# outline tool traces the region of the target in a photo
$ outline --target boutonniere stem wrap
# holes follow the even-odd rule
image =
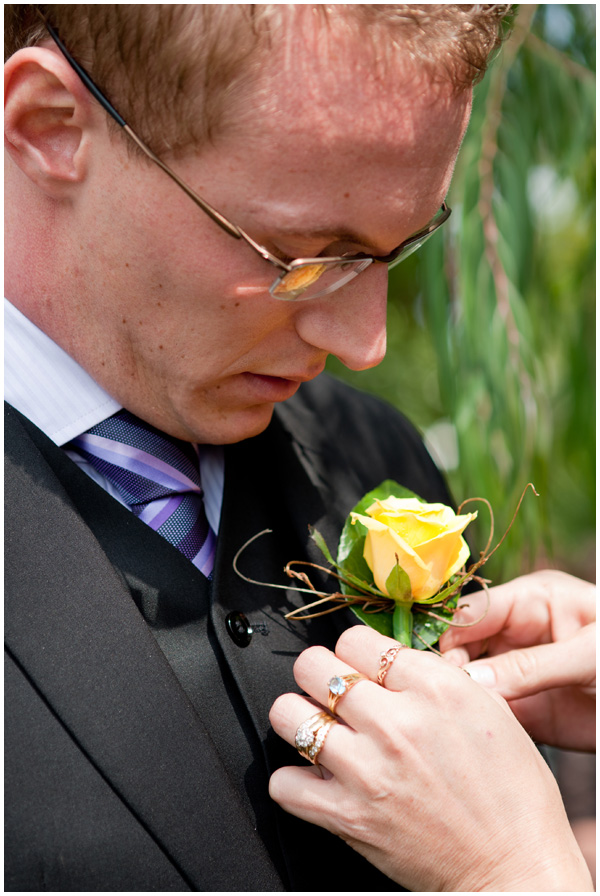
[[[345,521],[335,559],[319,532],[313,528],[310,535],[328,562],[327,567],[305,561],[290,561],[285,568],[286,574],[305,585],[294,590],[310,593],[318,599],[285,615],[287,619],[310,619],[348,606],[363,622],[407,646],[430,650],[449,625],[461,625],[452,619],[464,586],[473,580],[487,592],[489,581],[479,576],[478,571],[500,545],[509,532],[528,487],[538,494],[530,482],[524,490],[508,529],[493,550],[494,521],[492,508],[485,498],[474,498],[464,501],[457,511],[441,503],[428,503],[396,482],[388,480],[364,496],[352,510]],[[491,524],[488,542],[477,560],[467,567],[470,551],[463,534],[478,512],[463,512],[466,505],[477,501],[485,503],[489,511]],[[329,594],[315,589],[306,568],[324,571],[339,582],[339,590]],[[252,539],[236,555],[233,566],[241,577],[256,584],[285,588],[289,586],[258,582],[243,575],[238,569],[237,560]]]

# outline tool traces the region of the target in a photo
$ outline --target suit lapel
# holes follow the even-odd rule
[[[311,596],[285,588],[292,583],[282,571],[286,562],[296,559],[323,563],[324,558],[310,540],[308,524],[317,526],[334,552],[346,514],[360,496],[362,487],[345,469],[339,458],[330,460],[318,443],[303,438],[296,427],[283,425],[277,414],[268,430],[260,436],[226,449],[225,491],[214,577],[212,619],[228,664],[263,746],[265,764],[270,773],[282,766],[306,764],[294,748],[275,735],[267,719],[270,706],[281,693],[299,691],[293,676],[293,664],[300,651],[318,643],[333,649],[341,631],[357,621],[348,609],[308,621],[285,620],[285,613],[311,602]],[[324,891],[375,888],[384,892],[393,885],[338,838],[279,810],[278,831],[292,889],[307,891],[317,888]],[[240,648],[226,635],[225,616],[234,609],[244,612],[256,631],[247,647]],[[239,559],[239,569],[250,578],[284,585],[283,589],[274,589],[242,581],[233,568],[234,555],[244,543],[265,528],[273,530],[250,545]],[[328,592],[336,590],[331,578],[314,576],[314,582]],[[314,864],[315,857],[327,854],[327,862]]]
[[[317,452],[312,456],[275,418],[266,433],[246,442],[231,446],[226,451],[225,491],[214,577],[212,618],[225,655],[263,742],[271,737],[267,710],[282,692],[298,690],[293,677],[293,662],[303,648],[318,643],[333,647],[340,631],[356,618],[345,611],[306,622],[285,619],[285,614],[312,601],[311,595],[293,590],[296,583],[284,575],[284,565],[291,560],[308,560],[324,564],[324,559],[310,538],[309,525],[316,525],[334,550],[350,498],[347,489],[332,490],[322,476],[327,473]],[[226,635],[226,615],[236,609],[247,616],[255,631],[249,646],[242,650]],[[237,560],[237,567],[243,575],[261,582],[276,584],[283,587],[272,588],[244,581],[234,570],[235,555],[244,544],[264,529],[272,530],[247,546]],[[335,591],[333,579],[316,573],[310,577],[325,591]]]
[[[6,519],[7,539],[5,628],[7,647],[68,731],[110,785],[162,847],[192,889],[221,889],[224,871],[215,860],[223,849],[222,819],[227,818],[228,840],[245,844],[245,850],[228,852],[227,876],[233,889],[244,889],[249,879],[257,882],[258,889],[281,889],[281,882],[236,793],[229,782],[209,735],[131,599],[131,594],[107,558],[25,429],[51,454],[62,455],[34,428],[13,411],[7,417]],[[24,568],[20,558],[32,556],[32,563]]]

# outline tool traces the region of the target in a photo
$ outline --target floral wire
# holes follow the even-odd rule
[[[344,583],[361,590],[358,586],[332,570],[309,561],[289,561],[283,569],[290,578],[297,578],[306,583],[308,588],[291,588],[286,585],[259,581],[249,577],[240,572],[238,565],[239,557],[248,546],[264,534],[271,534],[273,530],[265,529],[253,536],[243,544],[234,557],[233,564],[234,571],[247,582],[261,586],[295,591],[299,593],[311,593],[319,596],[319,600],[285,614],[284,618],[306,620],[319,617],[356,604],[362,604],[361,610],[366,614],[372,615],[382,612],[392,613],[395,605],[393,600],[385,595],[370,597],[369,593],[376,594],[365,582],[365,593],[361,595],[345,595],[339,592],[329,593],[317,591],[307,574],[291,569],[292,564],[310,566],[336,578]],[[483,580],[473,575],[474,570],[486,560],[482,559],[467,571],[462,580],[455,584],[450,592],[441,603],[442,606],[456,594],[460,594],[463,586],[470,580],[478,581],[486,591],[488,599],[486,610],[482,618],[487,614],[489,607],[489,594]],[[454,623],[449,619],[434,613],[417,604],[419,611],[448,624],[458,627],[465,627],[476,623]],[[339,605],[318,612],[301,616],[297,615],[314,607],[331,602]],[[469,500],[486,500],[474,498]]]
[[[285,614],[284,619],[295,619],[306,620],[320,617],[344,608],[347,603],[344,595],[337,593],[328,596],[320,600],[296,609]],[[301,616],[299,614],[304,611],[328,602],[340,602],[338,605],[322,611]]]
[[[293,588],[288,585],[263,582],[249,577],[240,572],[238,565],[238,560],[243,551],[253,542],[264,534],[271,534],[273,530],[269,529],[264,529],[247,540],[235,554],[232,565],[234,570],[238,576],[249,583],[267,587],[276,588],[286,590],[291,590],[303,593],[314,593],[318,594],[324,598],[329,596],[324,592],[319,592],[313,587],[304,589],[302,588]]]
[[[491,545],[494,533],[494,516],[491,504],[488,500],[482,497],[472,497],[464,500],[457,509],[457,513],[460,514],[465,505],[472,502],[480,502],[485,503],[488,508],[490,516],[490,534],[485,549],[480,554],[481,557],[485,556]]]
[[[290,578],[296,578],[305,583],[312,592],[317,593],[316,589],[306,573],[293,570],[289,568],[289,563],[283,569]]]
[[[522,502],[528,489],[531,488],[535,495],[540,496],[531,482],[525,486],[513,515],[512,519],[502,537],[493,549],[487,553],[493,537],[494,525],[494,521],[493,512],[490,503],[484,498],[476,497],[467,499],[461,503],[458,509],[458,513],[468,503],[472,501],[481,501],[487,504],[490,512],[491,522],[491,528],[490,535],[485,550],[480,552],[480,559],[473,564],[463,575],[463,578],[454,583],[450,586],[439,593],[440,595],[444,595],[444,601],[451,598],[456,593],[460,593],[461,589],[471,580],[481,581],[474,574],[480,567],[484,565],[495,552],[503,543],[511,529],[514,523]]]
[[[334,612],[347,606],[363,602],[363,612],[374,613],[386,610],[389,603],[394,603],[382,595],[382,600],[371,599],[366,594],[362,596],[343,595],[339,592],[334,594],[317,591],[310,581],[307,575],[290,569],[292,563],[304,564],[325,572],[348,584],[352,584],[331,570],[307,561],[290,561],[284,569],[290,577],[297,577],[308,584],[309,588],[296,588],[286,585],[260,581],[245,575],[239,570],[238,561],[242,553],[247,547],[261,536],[272,533],[272,529],[263,529],[246,541],[235,554],[232,565],[234,570],[239,577],[248,582],[260,586],[295,591],[299,593],[311,593],[319,596],[321,599],[285,614],[284,618],[290,618],[311,619]],[[311,608],[332,601],[341,605],[313,614],[297,617],[299,613]]]
[[[388,604],[392,604],[391,610],[393,607],[393,601],[386,599],[383,601],[377,601],[364,596],[354,595],[345,595],[339,592],[327,595],[319,600],[289,612],[283,617],[287,619],[297,618],[302,620],[316,618],[356,604],[364,604],[361,608],[366,613],[388,612]],[[339,605],[320,612],[303,616],[298,615],[304,611],[328,602],[332,602]]]
[[[412,634],[420,641],[424,644],[427,649],[437,654],[438,656],[443,657],[443,655],[440,651],[435,648],[419,635],[418,632],[413,629]]]
[[[531,488],[535,496],[539,498],[539,494],[532,483],[530,481],[525,487],[522,493],[512,518],[510,523],[501,539],[486,558],[486,560],[490,558],[501,545],[504,541],[513,525],[523,500],[528,489]]]
[[[260,537],[266,534],[270,534],[274,531],[270,529],[263,529],[246,541],[235,554],[232,564],[234,570],[238,576],[249,583],[267,587],[296,591],[302,593],[314,593],[325,599],[334,596],[324,592],[317,591],[309,580],[306,574],[298,573],[290,568],[292,564],[310,566],[336,578],[344,583],[359,590],[364,590],[360,586],[330,569],[308,561],[289,561],[283,569],[290,578],[296,577],[308,583],[309,588],[295,588],[288,585],[260,581],[245,575],[239,570],[238,561],[244,550]],[[364,585],[365,597],[369,593],[386,600],[386,596],[371,587],[365,581]]]
[[[284,570],[288,576],[292,577],[301,575],[291,569],[292,564],[308,566],[324,572],[334,577],[345,584],[367,594],[373,594],[377,598],[386,598],[386,596],[376,588],[371,586],[366,582],[355,577],[356,581],[350,579],[333,571],[333,569],[316,564],[310,561],[296,560],[298,561],[289,561],[284,568]],[[343,568],[338,566],[337,568]]]
[[[318,595],[319,600],[289,612],[283,618],[306,620],[319,617],[347,607],[362,603],[362,611],[366,614],[376,614],[380,612],[392,612],[395,605],[394,601],[364,582],[364,594],[360,595],[346,595],[340,592],[328,593],[317,591],[309,579],[307,574],[291,569],[292,564],[309,566],[334,577],[343,583],[361,591],[363,588],[331,569],[308,561],[289,561],[283,569],[290,578],[297,578],[306,583],[309,588],[295,588],[285,585],[258,581],[242,574],[237,565],[240,555],[253,542],[264,534],[271,534],[273,530],[264,529],[246,541],[235,555],[233,562],[234,571],[245,581],[262,586]],[[531,482],[526,485],[522,493],[511,521],[504,534],[496,546],[487,554],[493,539],[494,527],[494,517],[491,505],[487,499],[479,497],[465,499],[458,508],[458,514],[466,504],[473,501],[481,501],[488,506],[491,521],[490,534],[485,550],[480,552],[480,558],[467,570],[460,573],[457,581],[440,591],[437,597],[444,596],[437,606],[446,607],[447,602],[456,595],[462,596],[462,588],[470,581],[476,581],[486,593],[486,608],[481,617],[473,622],[465,623],[453,622],[451,618],[441,616],[425,608],[428,604],[419,604],[417,600],[412,604],[420,612],[453,627],[470,627],[482,621],[488,613],[490,604],[489,581],[474,574],[502,544],[513,525],[528,488],[531,488],[535,495],[540,496]],[[297,615],[311,608],[330,602],[339,604],[326,610],[301,616]],[[425,641],[415,630],[413,634],[429,649],[441,656],[442,654]]]

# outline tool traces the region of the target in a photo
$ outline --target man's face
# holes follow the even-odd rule
[[[302,383],[320,374],[330,353],[355,371],[378,365],[385,353],[387,269],[375,263],[346,286],[328,296],[304,302],[283,302],[268,295],[277,271],[242,242],[223,232],[157,168],[129,160],[121,147],[108,141],[99,151],[86,203],[81,209],[83,233],[71,280],[81,325],[65,347],[126,407],[171,434],[190,440],[215,444],[235,442],[261,432],[269,424],[275,403],[288,399]],[[296,78],[274,77],[265,81],[275,114],[257,111],[256,117],[246,116],[237,132],[222,137],[217,144],[172,164],[177,173],[211,204],[277,255],[295,257],[367,252],[382,256],[431,220],[445,196],[470,109],[470,92],[454,97],[449,90],[433,99],[428,91],[410,80],[395,92],[375,79],[357,89],[341,82],[329,108],[312,92],[308,100]]]

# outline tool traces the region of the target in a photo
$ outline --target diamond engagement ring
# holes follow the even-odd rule
[[[377,683],[383,686],[385,677],[392,665],[397,655],[402,649],[406,649],[406,645],[399,644],[382,652],[380,656],[380,664],[377,676]]]
[[[357,683],[362,680],[367,680],[366,676],[359,673],[352,673],[350,674],[334,676],[328,683],[328,706],[331,713],[335,714],[337,704],[341,697]]]
[[[318,766],[318,756],[325,742],[325,740],[330,729],[337,720],[324,710],[311,717],[300,725],[297,730],[295,740],[295,744],[296,748],[301,755],[312,763]]]

